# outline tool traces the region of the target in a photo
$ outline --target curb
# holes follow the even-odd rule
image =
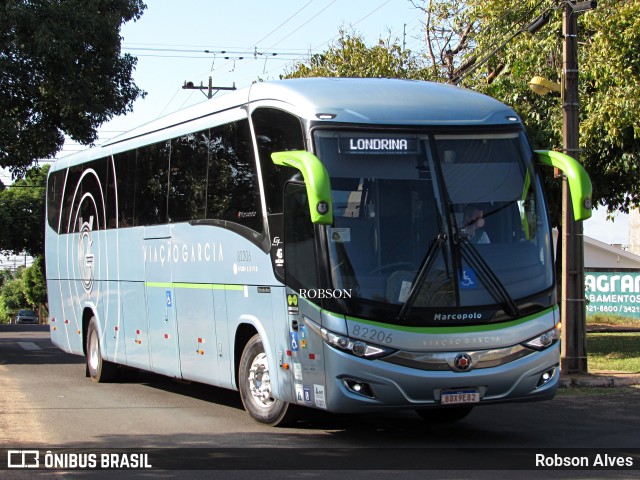
[[[640,374],[633,374],[602,372],[603,373],[585,374],[561,376],[559,383],[559,388],[591,388],[595,387],[606,388],[610,388],[623,387],[635,385],[640,385]]]

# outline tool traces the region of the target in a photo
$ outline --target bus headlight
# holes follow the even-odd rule
[[[320,335],[327,344],[342,351],[352,354],[359,357],[370,359],[375,359],[380,358],[395,352],[395,350],[377,345],[369,344],[360,340],[353,340],[349,337],[332,332],[318,325],[307,318],[305,318],[307,325],[314,331]]]
[[[560,329],[558,324],[555,327],[534,338],[527,341],[522,344],[529,348],[536,350],[543,350],[549,347],[558,341],[560,337]]]

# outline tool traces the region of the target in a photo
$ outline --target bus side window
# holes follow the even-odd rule
[[[171,140],[172,144],[170,163],[169,192],[169,221],[173,223],[206,218],[207,202],[207,187],[209,160],[209,129],[188,134]]]
[[[114,154],[114,161],[116,172],[116,180],[118,196],[118,228],[137,226],[139,224],[135,222],[136,215],[135,206],[136,189],[139,184],[137,176],[137,151],[136,149],[125,152]]]
[[[302,126],[299,118],[289,113],[273,108],[257,108],[252,115],[252,121],[254,126],[264,186],[268,214],[275,214],[282,213],[282,196],[285,183],[298,173],[296,169],[274,165],[271,157],[271,153],[280,151],[305,150]]]
[[[169,169],[170,141],[163,141],[137,149],[137,168],[138,182],[135,193],[135,207],[137,220],[139,225],[155,225],[167,223],[168,183]]]
[[[257,173],[256,172],[255,159],[248,119],[235,122],[210,129],[209,146],[209,160],[206,205],[206,218],[226,220],[243,225],[257,232],[263,232],[263,224]]]
[[[287,284],[295,288],[301,288],[310,289],[317,288],[317,271],[314,238],[314,226],[310,220],[308,202],[305,184],[290,183],[285,187],[284,201],[285,219],[284,223],[285,273]]]
[[[62,203],[62,195],[64,186],[66,171],[64,170],[60,170],[50,174],[48,180],[47,203],[47,215],[49,226],[58,233],[60,220],[60,211]]]

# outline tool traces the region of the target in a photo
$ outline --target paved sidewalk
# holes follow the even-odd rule
[[[559,388],[605,387],[621,387],[635,385],[640,385],[640,373],[611,372],[603,371],[595,371],[588,374],[575,374],[561,375],[559,383]]]

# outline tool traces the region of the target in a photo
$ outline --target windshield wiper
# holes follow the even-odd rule
[[[415,281],[414,281],[406,300],[396,318],[400,322],[402,322],[413,306],[432,266],[436,258],[437,253],[448,238],[446,234],[440,233],[434,238],[430,244],[424,259],[419,270]]]
[[[494,299],[502,305],[505,310],[510,316],[515,317],[520,316],[520,311],[517,305],[503,284],[472,243],[468,238],[461,236],[459,238],[461,247],[462,257],[472,267],[482,283]]]

